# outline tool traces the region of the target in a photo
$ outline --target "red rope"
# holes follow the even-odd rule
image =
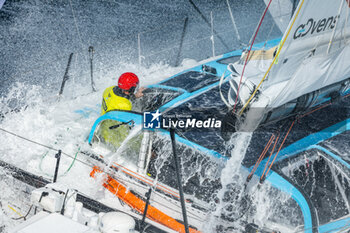
[[[244,66],[242,72],[239,84],[237,90],[237,92],[234,106],[233,110],[233,114],[234,112],[237,104],[239,92],[242,81],[242,80],[247,62],[248,61],[251,50],[259,30],[263,20],[272,1],[273,0],[270,0],[261,18],[256,31],[255,32],[252,42],[248,51],[247,57],[246,57]]]

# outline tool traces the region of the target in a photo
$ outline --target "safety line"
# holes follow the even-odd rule
[[[4,132],[14,136],[20,138],[24,140],[32,143],[43,147],[57,152],[59,150],[50,146],[46,145],[43,144],[32,140],[24,137],[15,133],[11,132],[0,127],[0,130]],[[76,158],[75,157],[75,156],[70,155],[62,151],[61,152],[62,154],[67,156],[87,166],[92,167],[91,165],[83,161]]]

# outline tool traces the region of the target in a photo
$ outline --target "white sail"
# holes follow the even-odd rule
[[[350,27],[348,21],[350,2],[349,0],[301,0],[283,38],[281,44],[285,40],[278,58],[278,62],[272,68],[267,79],[263,85],[265,90],[279,83],[286,82],[285,86],[278,95],[274,94],[270,104],[272,108],[280,106],[302,95],[319,89],[323,87],[350,77],[350,47],[348,43],[350,36]]]
[[[6,0],[0,0],[0,9],[1,9]]]

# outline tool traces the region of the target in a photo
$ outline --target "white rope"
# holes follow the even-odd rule
[[[75,25],[78,35],[82,49],[82,51],[84,51],[84,47],[81,34],[78,26],[76,17],[72,4],[71,0],[69,0],[69,2],[72,13]]]
[[[234,30],[237,36],[238,41],[241,41],[241,39],[236,25],[233,14],[231,8],[230,3],[229,5],[229,0],[226,0],[227,5],[230,15],[231,20],[234,28]]]

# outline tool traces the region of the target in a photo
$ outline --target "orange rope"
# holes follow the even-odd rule
[[[277,137],[274,145],[271,152],[268,160],[266,164],[265,163],[265,167],[260,179],[260,184],[263,180],[265,176],[266,177],[270,170],[281,149],[285,142],[285,141],[289,134],[291,130],[294,125],[295,121],[300,119],[308,115],[326,107],[332,104],[332,102],[329,102],[325,104],[302,115],[297,117],[292,123],[280,146],[277,152],[276,153],[274,158],[269,167],[267,171],[266,171],[267,165],[268,167],[269,162],[279,138],[279,136]],[[342,97],[345,98],[346,98],[350,96],[350,93],[346,95]],[[254,169],[256,170],[255,166],[254,165],[253,171]],[[261,161],[258,160],[259,164],[260,164]],[[264,176],[265,170],[266,172],[266,174]],[[250,173],[250,175],[248,177],[252,175]]]
[[[330,100],[329,102],[323,105],[322,105],[319,107],[304,114],[298,117],[298,119],[300,119],[314,112],[326,107],[333,104],[332,103]],[[350,96],[350,93],[346,95],[341,98],[346,98]]]
[[[262,175],[260,180],[262,180],[262,178],[266,170],[268,164],[272,156],[276,146],[278,142],[279,138],[280,135],[278,135],[276,139],[275,143],[273,147],[267,162],[265,165]]]
[[[264,149],[260,155],[250,174],[248,175],[247,180],[246,182],[250,182],[248,181],[250,180],[252,176],[255,172],[260,163],[264,157],[266,153],[270,147],[272,143],[275,138],[275,137],[274,133],[270,138]]]
[[[263,181],[264,177],[266,177],[270,170],[272,166],[280,151],[285,142],[285,141],[289,134],[292,128],[293,127],[296,120],[294,120],[289,128],[289,129],[286,134],[278,150],[275,155],[273,160],[270,165],[267,171],[266,172],[265,176],[263,172],[263,176],[262,174],[260,181]],[[267,162],[266,166],[268,164]],[[264,170],[265,172],[265,169]]]
[[[328,106],[332,104],[330,101],[329,103],[322,105],[319,107],[306,113],[305,114],[300,116],[300,117],[297,118],[300,119],[312,113]]]

